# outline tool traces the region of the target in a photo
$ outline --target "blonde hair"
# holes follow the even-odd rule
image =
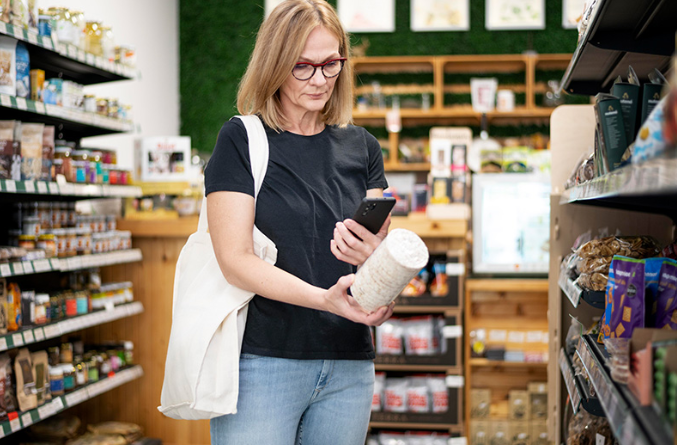
[[[287,0],[276,7],[260,27],[253,52],[246,71],[240,83],[237,98],[237,109],[242,114],[259,114],[267,125],[279,132],[289,123],[284,115],[279,98],[279,89],[288,78],[304,47],[309,34],[318,26],[322,26],[335,36],[339,43],[339,53],[342,57],[349,58],[350,54],[349,38],[343,28],[334,9],[325,0]],[[353,83],[351,66],[348,58],[336,81],[333,93],[322,111],[323,122],[328,125],[345,126],[351,122],[353,101],[352,96]]]

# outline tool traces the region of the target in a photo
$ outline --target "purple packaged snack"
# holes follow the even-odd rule
[[[677,329],[677,265],[673,262],[664,262],[661,268],[657,294],[656,328],[673,330]]]
[[[604,334],[605,338],[630,338],[635,328],[645,326],[645,293],[644,272],[645,266],[644,261],[615,255],[611,265],[614,272],[614,285],[611,291],[611,310],[606,313],[611,315],[606,320],[607,325]]]

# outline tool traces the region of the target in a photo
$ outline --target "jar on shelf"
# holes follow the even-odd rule
[[[88,383],[88,368],[86,363],[82,357],[78,356],[75,360],[76,386],[82,386]]]
[[[19,235],[18,246],[19,247],[25,249],[29,249],[31,250],[36,248],[36,237],[37,236],[33,235],[21,234],[23,235]]]
[[[73,23],[74,29],[74,44],[79,48],[85,50],[85,36],[86,22],[84,13],[80,11],[71,11],[71,18]]]
[[[96,97],[93,95],[86,95],[85,94],[83,103],[84,111],[90,113],[96,113],[97,109],[96,101]]]
[[[102,165],[102,183],[106,185],[110,184],[110,173],[111,165],[106,163]]]
[[[97,232],[104,232],[107,230],[106,217],[105,215],[95,215],[96,226]]]
[[[55,176],[60,174],[64,176],[68,182],[75,182],[73,177],[72,168],[71,148],[66,143],[66,141],[58,140],[55,143],[55,153],[54,157],[55,169]]]
[[[119,103],[117,98],[112,98],[108,100],[108,117],[115,119],[119,118]]]
[[[90,296],[89,291],[84,290],[76,292],[76,301],[77,315],[83,315],[89,313],[90,309]]]
[[[66,228],[65,232],[66,243],[65,241],[66,256],[69,257],[76,256],[77,254],[76,248],[77,238],[77,229],[73,228]]]
[[[85,49],[87,52],[99,57],[103,57],[102,40],[103,33],[102,26],[101,22],[97,20],[90,20],[86,22],[85,31]]]
[[[52,229],[57,229],[61,227],[61,207],[59,203],[55,202],[56,203],[52,203],[51,210],[51,225]]]
[[[45,324],[49,322],[51,313],[50,310],[50,296],[45,293],[39,293],[35,295],[35,303],[34,314],[35,312],[34,323],[37,325],[41,325]]]
[[[59,365],[63,374],[64,393],[72,392],[75,388],[75,369],[71,362],[67,363],[63,363]]]
[[[53,229],[53,233],[55,240],[55,244],[56,248],[55,253],[57,258],[62,258],[66,257],[66,253],[65,244],[66,242],[65,229],[58,228],[60,229]]]
[[[54,21],[52,16],[41,11],[38,16],[38,34],[41,36],[50,37],[52,36],[52,32]]]
[[[88,382],[95,382],[99,381],[99,365],[96,356],[92,355],[87,363],[88,369]]]
[[[83,227],[76,230],[78,239],[77,243],[78,251],[77,250],[78,255],[89,255],[93,252],[91,248],[92,244],[91,235],[92,237],[91,231],[89,227]]]
[[[30,235],[34,237],[38,237],[42,230],[40,222],[42,220],[37,216],[24,216],[22,223],[22,231],[24,235]]]
[[[120,250],[127,250],[132,248],[131,235],[131,231],[117,231],[117,233],[119,238],[119,242]]]
[[[69,202],[67,203],[66,204],[67,208],[68,224],[69,227],[75,227],[76,223],[77,212],[76,211],[76,206],[75,202]]]
[[[66,317],[73,317],[77,315],[77,305],[76,294],[71,291],[66,291],[64,295],[65,310],[64,312]]]
[[[116,229],[116,216],[114,215],[106,215],[105,217],[106,225],[106,229],[104,230],[111,231],[115,231]]]
[[[65,342],[60,345],[59,351],[59,358],[61,363],[72,363],[73,359],[73,344],[69,342]]]
[[[51,203],[47,202],[38,202],[38,216],[40,220],[40,224],[41,232],[52,229],[52,207]]]
[[[52,15],[55,25],[56,33],[54,33],[54,28],[52,28],[52,36],[57,38],[58,42],[63,43],[72,44],[74,35],[75,35],[74,28],[70,11],[66,8],[60,7],[52,7],[47,11]]]
[[[102,29],[101,45],[102,49],[102,55],[104,59],[109,62],[115,62],[115,41],[113,32],[111,26],[103,26]]]
[[[134,47],[129,45],[120,45],[115,47],[115,61],[131,68],[135,68],[136,64],[136,52]]]
[[[49,373],[50,377],[50,391],[53,396],[61,396],[65,394],[64,387],[64,383],[63,372],[60,366],[57,365],[55,366],[50,365]]]
[[[96,101],[96,112],[101,115],[106,116],[108,115],[108,99],[106,98],[97,98]]]
[[[45,251],[45,258],[52,258],[56,256],[56,249],[57,249],[55,237],[53,233],[42,233],[38,238],[37,244],[37,248]]]

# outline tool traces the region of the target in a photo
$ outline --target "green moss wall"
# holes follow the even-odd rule
[[[180,66],[181,134],[191,136],[193,146],[202,152],[211,153],[221,124],[237,112],[235,106],[238,82],[244,71],[255,40],[255,33],[263,18],[263,0],[180,0]],[[410,11],[410,0],[396,0],[396,33],[382,33],[356,34],[352,36],[352,45],[359,45],[365,36],[369,41],[368,55],[500,54],[520,53],[526,50],[534,50],[540,53],[554,53],[573,52],[576,44],[576,31],[561,28],[562,0],[546,0],[546,29],[542,31],[486,31],[485,26],[485,0],[471,0],[471,27],[469,32],[412,32],[409,27]],[[335,6],[336,0],[328,0]]]

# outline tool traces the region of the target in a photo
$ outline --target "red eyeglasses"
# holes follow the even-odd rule
[[[292,70],[292,75],[298,80],[304,81],[308,80],[314,76],[317,68],[320,67],[321,71],[325,78],[333,78],[339,75],[347,58],[338,58],[329,60],[323,63],[317,64],[306,62],[297,62]]]

